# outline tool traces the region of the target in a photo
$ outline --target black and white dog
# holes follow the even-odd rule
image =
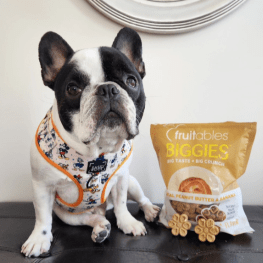
[[[144,194],[136,179],[129,174],[130,157],[132,152],[132,140],[138,133],[138,127],[143,115],[145,104],[145,97],[142,80],[145,74],[144,63],[142,59],[142,44],[139,36],[133,29],[123,28],[118,34],[114,41],[112,47],[102,47],[82,50],[74,52],[64,39],[54,32],[47,32],[42,38],[39,45],[39,58],[42,70],[43,83],[55,92],[55,100],[53,106],[39,126],[35,140],[31,147],[31,157],[32,175],[36,220],[34,230],[22,247],[21,252],[28,256],[38,256],[50,249],[52,238],[51,230],[53,209],[59,218],[70,225],[88,225],[94,228],[91,237],[94,242],[102,242],[110,235],[110,222],[105,218],[106,200],[113,203],[118,226],[125,234],[146,235],[146,230],[143,224],[135,219],[129,212],[126,204],[127,198],[136,201],[144,212],[147,221],[153,221],[158,214],[159,208],[151,203]],[[83,161],[79,170],[73,165],[79,158]],[[63,150],[60,145],[64,145]]]

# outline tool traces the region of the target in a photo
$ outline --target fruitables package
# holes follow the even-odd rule
[[[166,186],[165,201],[160,216],[160,222],[168,227],[168,222],[175,213],[186,214],[193,228],[199,218],[213,219],[216,225],[220,227],[220,231],[235,235],[254,231],[250,226],[242,206],[242,198],[241,191],[236,181],[245,172],[250,154],[256,131],[256,123],[243,123],[227,122],[225,123],[193,124],[163,124],[151,125],[151,137],[158,159],[161,172]]]

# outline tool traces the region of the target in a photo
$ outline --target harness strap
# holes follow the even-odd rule
[[[35,136],[35,143],[39,152],[46,161],[63,173],[67,176],[75,183],[78,188],[79,194],[77,201],[73,203],[69,203],[65,202],[56,192],[56,198],[62,203],[67,206],[71,207],[75,207],[79,205],[82,202],[83,198],[83,190],[81,186],[78,182],[76,178],[75,178],[67,171],[53,161],[47,157],[40,147],[37,139],[40,126],[43,123],[40,123]],[[53,121],[52,114],[51,117],[51,121],[54,129],[57,134],[61,139],[63,141],[64,141],[61,136],[56,127]]]

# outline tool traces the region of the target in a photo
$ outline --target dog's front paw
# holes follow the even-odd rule
[[[153,222],[158,215],[160,211],[160,208],[157,206],[152,204],[152,203],[148,203],[144,205],[140,208],[144,211],[145,217],[145,219],[149,222]]]
[[[27,240],[22,246],[21,251],[25,256],[29,257],[34,256],[32,257],[37,257],[41,254],[49,251],[51,243],[51,242],[53,239],[52,233],[50,231],[49,233],[46,231],[36,231],[34,230]]]
[[[131,215],[128,211],[127,213],[126,213],[120,217],[119,218],[117,221],[118,228],[119,228],[126,234],[133,234],[134,236],[145,235],[147,234],[147,232],[143,223],[137,220],[133,217]]]
[[[96,225],[93,229],[91,237],[94,242],[97,243],[101,243],[110,235],[111,227],[110,223],[108,221],[104,224],[100,223],[101,224]]]

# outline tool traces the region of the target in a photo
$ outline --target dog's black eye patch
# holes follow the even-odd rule
[[[55,86],[55,92],[61,91],[65,91],[68,84],[72,82],[75,82],[79,87],[83,89],[90,84],[90,80],[87,74],[81,72],[74,63],[70,63],[66,65],[65,65],[59,74],[56,81]]]
[[[82,88],[84,88],[90,84],[90,81],[88,76],[80,71],[76,69],[72,72],[72,73],[70,77],[70,81],[75,82]]]
[[[138,86],[142,86],[142,81],[140,76],[134,65],[132,63],[124,54],[117,50],[113,48],[101,47],[100,52],[102,60],[102,64],[104,72],[106,77],[106,81],[111,81],[115,82],[120,85],[124,89],[125,89],[135,102],[140,95],[140,91],[133,88]]]
[[[80,102],[81,96],[69,96],[68,91],[68,86],[75,82],[76,87],[82,91],[87,87],[89,87],[90,81],[89,76],[79,70],[77,66],[73,63],[67,63],[62,69],[59,73],[56,80],[54,88],[55,94],[57,101],[59,112],[60,119],[65,129],[70,132],[73,126],[72,124],[71,117],[72,113],[79,111],[80,107]]]

